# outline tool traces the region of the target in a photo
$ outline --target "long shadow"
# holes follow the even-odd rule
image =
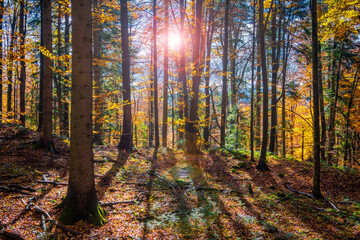
[[[277,186],[277,183],[270,171],[262,172],[262,177],[255,176],[258,174],[254,168],[251,164],[247,163],[242,170],[249,174],[251,178],[254,182],[254,185],[262,187],[262,192],[270,195],[273,191],[270,190],[269,186],[266,186],[265,181],[269,182],[277,189],[283,186]],[[240,194],[238,194],[239,199],[243,202],[246,209],[249,213],[256,217],[257,221],[261,225],[265,228],[267,227],[267,222],[262,215],[262,214],[255,210],[251,203]],[[223,178],[227,180],[226,182],[222,182],[227,185],[230,189],[234,190],[238,190],[239,186],[238,182],[235,177],[228,172],[223,166],[221,169],[222,171],[218,173],[221,174]],[[294,215],[299,221],[303,223],[303,225],[317,233],[322,236],[324,236],[324,233],[315,228],[316,224],[312,223],[306,222],[298,216]],[[299,210],[296,206],[290,207],[286,204],[285,206],[288,213],[294,213]],[[214,163],[221,161],[220,157],[216,155],[210,155],[210,156]],[[279,231],[276,233],[284,235],[287,233],[285,233]],[[209,169],[213,166],[209,165]]]
[[[220,211],[214,220],[215,225],[210,223],[211,219],[206,219],[206,221],[209,221],[207,225],[207,237],[210,239],[218,236],[222,239],[227,238],[224,235],[224,227],[221,222],[220,218],[222,214],[228,219],[236,230],[235,233],[237,238],[241,238],[250,236],[250,231],[245,225],[233,218],[232,214],[227,210],[223,202],[220,198],[219,193],[215,191],[211,191],[207,192],[200,189],[195,192],[197,192],[198,204],[201,206],[210,206],[211,209],[211,203],[207,199],[207,197],[210,197],[211,201],[216,203]],[[198,156],[195,158],[193,157],[189,158],[193,165],[197,166],[200,170],[197,175],[193,178],[195,186],[200,186],[203,188],[207,188],[207,187],[211,188],[211,186],[206,180],[203,174],[203,168],[199,165],[203,165],[208,161],[202,156]],[[204,214],[205,218],[207,216]]]
[[[144,219],[143,234],[142,239],[146,239],[149,229],[148,228],[148,221],[151,216],[150,217],[151,204],[150,199],[151,193],[153,186],[155,176],[154,174],[157,168],[157,158],[158,148],[156,147],[155,146],[153,154],[150,160],[151,164],[150,172],[149,177],[149,182],[147,187],[146,202],[145,218]]]
[[[119,153],[117,158],[117,162],[113,164],[110,170],[103,176],[101,178],[97,185],[97,192],[98,200],[100,200],[104,197],[106,190],[110,187],[112,182],[114,178],[120,170],[126,163],[129,158],[130,154],[131,153],[125,152],[121,153]]]

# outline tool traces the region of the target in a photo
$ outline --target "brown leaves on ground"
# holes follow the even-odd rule
[[[155,159],[153,149],[142,149],[130,155],[120,164],[113,161],[117,159],[116,147],[110,146],[94,147],[96,183],[99,201],[109,206],[104,206],[108,213],[108,223],[100,227],[94,227],[85,222],[80,222],[68,228],[83,233],[83,236],[73,236],[70,232],[45,222],[47,230],[43,229],[42,216],[31,206],[35,205],[48,212],[53,219],[58,219],[60,212],[55,208],[66,194],[67,185],[45,184],[38,181],[67,183],[67,165],[68,157],[67,148],[57,139],[56,144],[62,154],[53,155],[42,150],[33,150],[32,145],[39,137],[37,133],[14,126],[3,126],[0,135],[0,186],[7,188],[0,189],[0,232],[13,233],[26,239],[111,239],[345,239],[360,239],[360,176],[359,172],[339,169],[332,167],[322,167],[322,193],[342,211],[335,211],[325,200],[315,200],[295,193],[284,187],[284,183],[299,191],[311,193],[312,167],[311,163],[271,158],[268,163],[271,171],[263,172],[256,171],[255,164],[249,163],[247,159],[234,159],[229,155],[215,152],[198,156],[184,156],[181,152],[159,148]]]

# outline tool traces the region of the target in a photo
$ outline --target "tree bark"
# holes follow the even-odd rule
[[[259,27],[260,47],[261,65],[262,69],[263,91],[263,123],[262,140],[260,157],[258,163],[256,167],[259,171],[270,170],[269,169],[266,163],[266,157],[268,137],[268,120],[269,122],[268,115],[268,81],[266,65],[265,39],[265,30],[263,13],[264,11],[264,0],[259,0]]]
[[[250,115],[251,113],[250,120],[250,153],[251,153],[250,157],[250,161],[253,162],[254,160],[254,79],[255,59],[255,51],[256,41],[255,37],[256,31],[256,4],[254,0],[253,11],[253,25],[252,40],[252,44],[251,67],[251,110]]]
[[[229,22],[229,16],[230,4],[230,0],[226,0],[225,12],[224,29],[224,36],[223,57],[223,69],[222,73],[223,77],[222,82],[222,91],[221,112],[220,133],[220,142],[222,146],[225,146],[226,124],[226,114],[228,98],[227,82],[227,78],[228,56],[228,50]]]
[[[43,57],[43,65],[41,66],[43,69],[43,102],[41,138],[41,144],[47,149],[52,152],[54,151],[52,132],[53,128],[52,123],[52,103],[53,99],[52,90],[52,80],[53,76],[52,67],[52,61],[50,57],[45,55],[44,52],[40,53]],[[42,9],[43,27],[43,40],[42,51],[48,52],[52,53],[52,42],[51,19],[51,15],[52,11],[51,6],[51,0],[41,0]]]
[[[69,88],[68,86],[70,83],[69,75],[67,73],[64,78],[64,116],[63,120],[64,132],[60,135],[63,135],[68,137],[69,135],[69,106],[68,102],[69,96]],[[70,31],[69,16],[66,12],[65,15],[65,22],[64,41],[65,48],[64,51],[65,55],[69,55],[70,50],[70,40],[69,33]],[[66,69],[69,65],[69,60],[66,60]]]
[[[169,58],[168,53],[169,55],[168,43],[168,39],[169,19],[169,0],[165,0],[165,30],[164,51],[164,76],[163,97],[163,116],[162,137],[162,146],[167,147],[167,143],[168,123],[168,88],[169,68]]]
[[[7,100],[7,112],[10,113],[12,109],[11,110],[12,104],[12,95],[13,87],[12,83],[13,73],[13,63],[15,55],[14,54],[14,44],[16,39],[15,32],[17,16],[16,17],[16,12],[14,9],[13,19],[11,23],[11,37],[10,44],[9,48],[8,55],[9,62],[7,67],[8,69],[8,73],[7,71],[8,77],[7,75],[8,79]]]
[[[185,8],[186,0],[180,0],[180,33],[181,37],[180,42],[180,58],[179,81],[179,89],[180,93],[179,104],[179,118],[185,122],[188,120],[188,95],[186,75],[186,58],[185,39],[186,39],[184,26],[185,22],[186,6]],[[183,126],[180,126],[179,133],[179,144],[178,144],[180,148],[184,147],[184,130]]]
[[[72,80],[71,121],[70,162],[69,160],[69,180],[67,194],[64,202],[63,211],[59,220],[65,224],[72,224],[80,220],[87,220],[95,225],[102,225],[105,221],[103,217],[105,212],[99,206],[95,189],[93,159],[92,144],[92,79],[92,33],[91,10],[91,2],[86,0],[78,0],[72,2],[71,7],[72,21],[73,25],[72,32],[73,39],[72,44],[73,53],[72,58]]]
[[[154,124],[155,130],[154,128],[155,138],[155,147],[157,147],[160,145],[159,134],[159,113],[158,108],[159,110],[158,103],[158,87],[157,66],[157,5],[156,0],[153,0],[153,46],[154,50],[153,55],[153,70],[154,90]]]
[[[20,3],[20,19],[19,23],[20,37],[20,49],[21,61],[20,66],[21,64],[20,81],[20,124],[25,127],[25,91],[26,75],[26,71],[25,54],[26,56],[25,49],[25,34],[26,36],[25,28],[26,22],[24,21],[25,15],[24,11],[25,5],[25,0],[21,0]]]
[[[312,193],[315,198],[322,198],[321,190],[320,185],[321,181],[320,174],[321,170],[320,151],[320,133],[319,112],[320,108],[319,103],[319,78],[318,71],[319,71],[318,67],[319,63],[318,54],[318,35],[317,30],[318,32],[317,13],[317,0],[311,0],[310,4],[312,25],[312,46],[313,84],[313,145],[313,182]]]
[[[121,35],[122,57],[122,67],[123,89],[123,130],[120,141],[118,145],[118,150],[127,151],[127,152],[131,151],[133,146],[132,127],[131,99],[131,87],[130,82],[131,84],[130,73],[130,57],[129,44],[128,21],[128,15],[127,0],[121,0]]]
[[[215,29],[213,21],[214,16],[213,12],[214,2],[212,2],[209,11],[207,32],[206,49],[205,71],[205,100],[206,104],[205,109],[205,120],[204,135],[205,147],[207,148],[209,147],[210,125],[210,118],[211,120],[210,113],[210,76],[211,64],[210,66],[211,60],[211,48],[214,31]]]
[[[201,52],[200,54],[201,46],[200,47],[201,38],[202,8],[203,0],[197,0],[196,3],[195,17],[196,21],[195,27],[194,42],[193,62],[194,66],[194,72],[192,77],[193,79],[192,92],[190,104],[189,121],[186,122],[185,128],[186,146],[186,150],[185,148],[187,154],[199,154],[200,152],[197,142],[198,136],[198,111],[199,93],[199,89],[201,77],[200,68],[200,64]]]

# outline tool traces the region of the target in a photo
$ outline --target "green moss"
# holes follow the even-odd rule
[[[98,204],[95,209],[91,211],[89,216],[88,218],[88,222],[89,222],[96,226],[101,226],[106,223],[107,223],[107,220],[105,219],[106,213],[107,215],[106,210],[102,209],[99,204]]]
[[[74,224],[77,220],[78,221],[77,217],[75,215],[77,211],[76,212],[76,207],[74,203],[66,202],[65,202],[66,200],[63,201],[64,204],[61,204],[58,206],[63,207],[63,211],[59,219],[59,221],[63,223],[63,224],[70,225]]]

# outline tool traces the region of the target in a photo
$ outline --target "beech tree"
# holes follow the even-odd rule
[[[102,225],[105,221],[104,216],[105,212],[100,207],[97,200],[97,196],[95,188],[92,145],[93,138],[92,137],[92,28],[91,1],[83,0],[72,1],[71,7],[72,21],[72,47],[73,51],[72,58],[72,75],[71,124],[70,150],[69,173],[69,182],[66,196],[63,202],[63,212],[59,220],[65,224],[72,224],[80,220],[87,220],[95,225]]]

